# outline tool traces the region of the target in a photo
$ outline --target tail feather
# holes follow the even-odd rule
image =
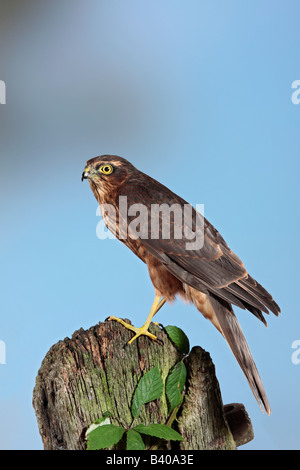
[[[232,351],[245,375],[256,399],[263,411],[263,406],[269,416],[271,411],[269,403],[261,380],[253,358],[241,328],[230,304],[210,293],[210,301],[220,326],[220,330],[228,343]]]

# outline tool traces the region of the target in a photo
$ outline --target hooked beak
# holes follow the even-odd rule
[[[85,180],[83,179],[88,179],[91,175],[90,170],[90,166],[87,166],[84,170],[81,177],[81,181]]]

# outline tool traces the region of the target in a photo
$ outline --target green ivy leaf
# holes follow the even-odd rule
[[[187,375],[187,371],[184,363],[181,361],[175,365],[172,369],[167,378],[166,385],[166,393],[168,400],[170,408],[170,413],[177,406],[181,403],[182,399],[182,393],[186,380]]]
[[[133,418],[136,418],[139,414],[143,405],[151,401],[158,399],[162,395],[163,389],[163,381],[159,371],[157,365],[147,372],[140,380],[135,391],[132,401],[132,405],[131,409]]]
[[[136,431],[142,434],[153,436],[161,439],[170,440],[182,441],[183,437],[176,431],[169,426],[160,424],[153,424],[146,426],[142,424],[138,424],[134,429]]]
[[[175,326],[170,326],[170,325],[164,328],[171,340],[182,354],[188,354],[190,349],[189,341],[185,333],[179,328]]]
[[[139,433],[132,429],[130,429],[127,433],[127,441],[126,450],[145,450],[145,445],[141,436]]]
[[[117,426],[110,424],[105,425],[101,425],[92,431],[88,435],[87,450],[97,450],[111,447],[112,446],[120,441],[125,431],[123,427]]]
[[[88,434],[92,431],[96,429],[98,427],[102,425],[111,424],[110,420],[111,414],[109,411],[106,411],[101,418],[98,419],[93,422],[86,431],[85,435],[86,439],[88,438]]]

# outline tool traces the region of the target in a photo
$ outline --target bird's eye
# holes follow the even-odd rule
[[[99,169],[100,172],[105,175],[110,175],[113,171],[113,166],[109,164],[103,164],[105,165],[101,165]]]

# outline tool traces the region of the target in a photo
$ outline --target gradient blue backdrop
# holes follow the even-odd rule
[[[248,312],[236,310],[263,380],[273,411],[270,417],[262,414],[240,369],[222,337],[193,307],[178,302],[161,310],[158,320],[166,325],[175,324],[184,329],[192,345],[200,345],[210,352],[216,367],[224,403],[243,402],[253,421],[256,439],[243,448],[254,449],[299,449],[299,381],[300,366],[292,363],[292,342],[300,338],[299,301],[299,193],[300,107],[291,102],[292,82],[299,78],[300,1],[180,0],[149,1],[119,0],[61,0],[43,1],[0,0],[0,79],[6,81],[7,105],[0,105],[1,193],[1,290],[0,339],[6,343],[6,365],[0,365],[0,447],[4,449],[41,449],[42,445],[31,403],[35,377],[42,360],[50,346],[82,327],[88,328],[112,314],[129,317],[138,326],[143,322],[153,299],[153,291],[146,268],[129,250],[116,240],[100,240],[96,237],[97,205],[88,185],[79,181],[86,160],[102,153],[120,154],[194,204],[204,203],[206,216],[222,234],[230,246],[243,260],[250,273],[272,293],[282,308],[281,317],[269,316],[267,329]]]

